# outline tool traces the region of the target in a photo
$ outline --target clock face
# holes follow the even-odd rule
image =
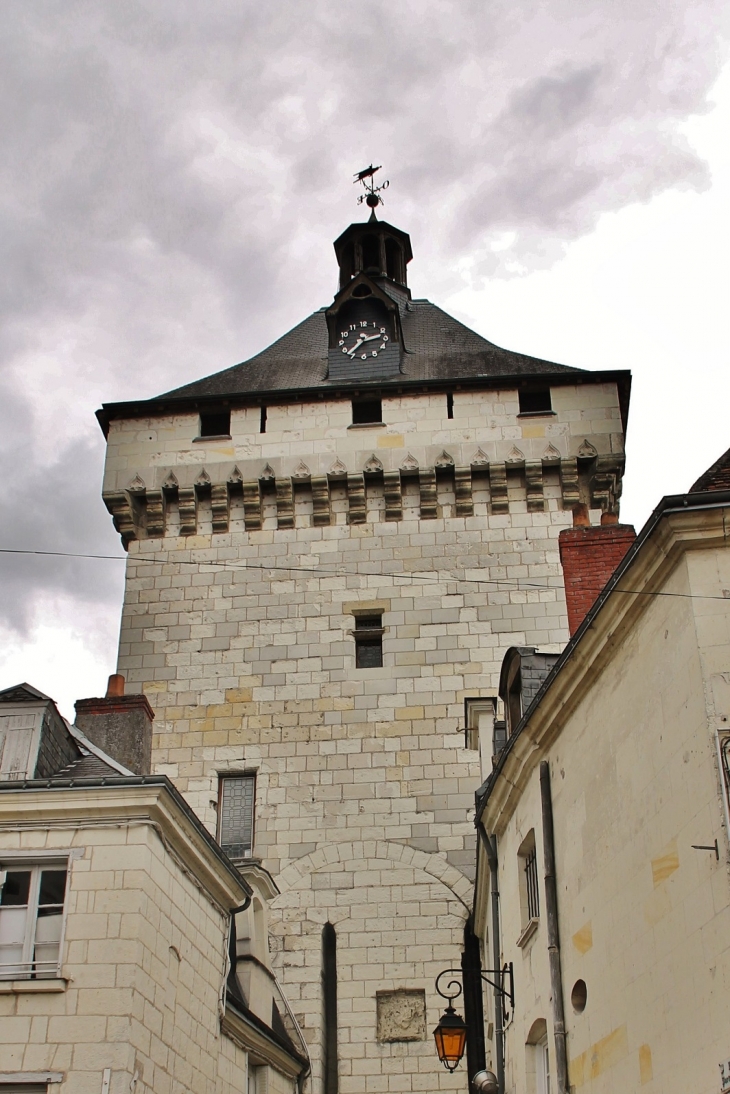
[[[364,361],[375,358],[387,348],[390,340],[387,332],[387,328],[372,320],[360,320],[349,324],[346,328],[340,329],[338,344],[341,353],[346,355],[352,360],[360,360]]]

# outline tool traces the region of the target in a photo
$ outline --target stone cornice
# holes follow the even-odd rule
[[[62,785],[31,783],[0,786],[0,832],[21,829],[82,828],[111,823],[148,825],[155,829],[165,846],[180,862],[224,914],[245,903],[251,896],[250,887],[225,857],[168,783],[161,778],[150,781],[119,778],[95,785],[92,780],[80,780],[74,785]]]
[[[331,490],[344,489],[347,498],[347,524],[359,524],[367,521],[366,488],[378,484],[384,493],[386,522],[403,520],[403,491],[407,482],[417,483],[419,494],[419,520],[439,518],[439,488],[445,481],[454,497],[454,517],[467,518],[474,515],[473,476],[489,484],[490,509],[495,515],[510,513],[507,473],[519,473],[529,512],[545,512],[544,475],[557,470],[563,510],[572,510],[584,495],[593,507],[607,513],[615,513],[621,492],[624,463],[623,453],[601,454],[586,440],[576,456],[564,456],[549,442],[539,459],[530,459],[514,444],[496,460],[474,444],[455,446],[456,457],[444,449],[425,467],[410,453],[399,454],[393,467],[394,455],[382,449],[363,460],[360,469],[352,470],[336,457],[326,473],[313,472],[301,459],[296,467],[276,471],[267,463],[213,461],[206,466],[157,467],[144,472],[149,483],[138,472],[119,489],[106,489],[102,496],[126,548],[131,541],[169,536],[168,507],[175,503],[179,514],[175,534],[185,537],[199,534],[199,503],[204,500],[209,507],[212,533],[229,532],[232,506],[236,506],[248,533],[262,528],[264,503],[275,505],[277,529],[295,528],[295,490],[311,493],[313,526],[332,524]]]

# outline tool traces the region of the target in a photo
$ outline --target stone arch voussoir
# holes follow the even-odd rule
[[[365,840],[361,841],[345,841],[327,844],[304,857],[290,864],[277,876],[276,881],[282,894],[297,888],[306,877],[321,870],[352,860],[380,860],[403,866],[410,866],[430,875],[451,891],[467,915],[471,912],[472,900],[472,883],[440,854],[426,852],[398,843],[385,840]]]

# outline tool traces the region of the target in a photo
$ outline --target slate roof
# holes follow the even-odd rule
[[[119,777],[120,773],[118,769],[107,763],[99,756],[88,754],[80,757],[52,776],[50,781],[82,778]]]
[[[402,376],[379,382],[381,386],[400,383],[402,379],[420,381],[505,376],[536,376],[560,373],[587,374],[585,370],[546,361],[504,349],[493,344],[427,300],[410,301],[401,316],[406,352],[402,364]],[[328,335],[324,308],[316,312],[260,353],[247,361],[159,396],[158,400],[231,395],[328,386]]]
[[[730,490],[730,448],[690,487],[690,493],[709,492],[725,490]]]
[[[51,698],[25,682],[0,691],[0,702],[36,702],[41,701],[54,702]]]

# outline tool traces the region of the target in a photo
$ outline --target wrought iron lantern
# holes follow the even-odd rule
[[[452,1003],[462,992],[461,984],[456,980],[451,980],[447,985],[447,991],[442,991],[438,984],[443,972],[436,981],[436,990],[443,998],[447,999],[448,1004],[437,1026],[433,1031],[438,1057],[449,1072],[453,1072],[459,1064],[466,1048],[467,1027],[462,1017],[453,1008]],[[446,970],[447,975],[452,970]]]

